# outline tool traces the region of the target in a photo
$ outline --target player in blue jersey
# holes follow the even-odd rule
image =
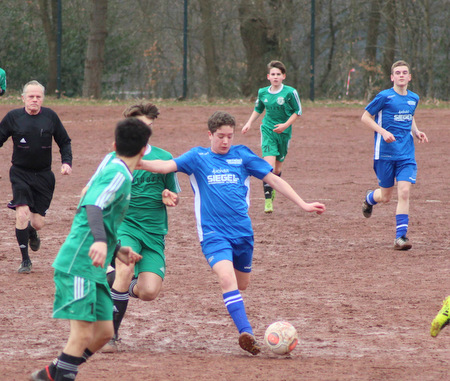
[[[253,334],[252,328],[247,317],[240,290],[244,290],[249,286],[254,242],[252,225],[248,213],[250,176],[254,176],[264,181],[306,211],[321,214],[325,211],[325,206],[319,202],[306,203],[287,182],[272,173],[272,166],[252,152],[248,147],[241,145],[231,146],[235,131],[235,118],[229,114],[218,110],[208,120],[209,137],[211,144],[210,148],[196,147],[177,158],[167,161],[157,160],[151,161],[143,160],[138,168],[160,173],[182,172],[190,176],[190,180],[195,196],[195,212],[200,243],[207,261],[218,278],[224,302],[239,332],[239,343],[242,349],[254,355],[260,353],[260,348]]]
[[[286,77],[286,69],[283,63],[279,61],[271,61],[267,66],[267,78],[270,82],[270,86],[259,89],[258,94],[254,109],[249,119],[243,127],[241,132],[244,134],[249,130],[253,122],[265,111],[265,115],[260,126],[261,136],[261,148],[263,157],[274,169],[276,175],[281,176],[282,166],[288,151],[289,144],[292,136],[292,125],[298,117],[302,113],[302,109],[299,96],[296,90],[292,87],[282,84]],[[265,213],[272,213],[275,194],[271,186],[265,182],[263,182],[265,201]]]
[[[372,214],[373,206],[380,202],[386,203],[391,200],[396,180],[397,182],[398,201],[396,211],[396,238],[394,242],[394,250],[409,250],[413,246],[406,236],[409,222],[409,209],[411,185],[416,183],[417,167],[415,157],[414,136],[421,142],[429,142],[426,134],[418,129],[414,117],[415,111],[419,101],[419,96],[406,88],[411,80],[410,66],[404,61],[397,61],[392,65],[391,74],[392,88],[380,92],[366,108],[361,120],[367,126],[374,130],[374,170],[378,179],[379,189],[368,191],[362,208],[363,214],[368,219]]]

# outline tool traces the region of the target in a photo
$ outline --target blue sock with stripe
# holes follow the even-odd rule
[[[409,215],[407,214],[397,214],[396,217],[396,238],[400,238],[401,237],[406,236],[408,228],[409,219]]]
[[[247,317],[243,300],[239,290],[234,290],[223,294],[223,298],[225,305],[237,328],[240,333],[247,332],[253,335],[252,327],[249,322]]]
[[[366,197],[366,200],[369,205],[376,205],[377,203],[374,199],[374,191],[370,192]]]

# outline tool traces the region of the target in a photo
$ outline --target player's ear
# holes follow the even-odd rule
[[[116,144],[114,141],[112,144],[113,151],[116,151]]]

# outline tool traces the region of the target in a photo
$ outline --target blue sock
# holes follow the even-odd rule
[[[377,203],[374,199],[374,191],[370,192],[366,197],[366,200],[369,205],[376,205]]]
[[[396,238],[400,238],[401,237],[406,236],[408,228],[409,216],[408,214],[397,214],[396,217]]]
[[[247,332],[253,335],[252,327],[249,322],[247,317],[243,300],[239,290],[235,290],[223,294],[223,298],[225,305],[237,328],[240,333]]]

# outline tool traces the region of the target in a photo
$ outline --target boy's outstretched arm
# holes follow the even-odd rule
[[[243,127],[241,131],[242,134],[245,134],[250,128],[253,122],[257,120],[260,115],[260,113],[253,111],[249,119]]]
[[[119,250],[116,253],[116,257],[122,262],[127,265],[133,264],[141,260],[142,256],[131,249],[131,247],[125,246],[121,246]]]
[[[317,202],[310,203],[306,203],[295,191],[287,182],[280,177],[271,172],[263,178],[263,181],[267,183],[274,189],[303,209],[308,212],[316,212],[317,214],[321,214],[327,210],[324,204]]]
[[[140,160],[136,166],[135,169],[145,170],[150,172],[159,173],[165,174],[177,171],[177,166],[174,160]]]

